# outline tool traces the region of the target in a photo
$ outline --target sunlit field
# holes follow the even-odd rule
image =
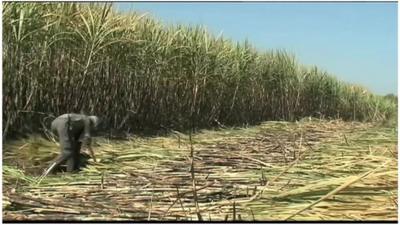
[[[360,86],[340,81],[334,75],[315,67],[304,66],[292,55],[283,50],[258,51],[250,42],[237,43],[220,35],[216,36],[203,27],[176,25],[166,26],[146,15],[116,12],[109,4],[79,3],[36,3],[8,2],[3,5],[3,221],[39,221],[43,220],[90,221],[199,221],[342,221],[397,220],[397,97],[393,95],[383,96],[377,95]],[[83,148],[82,160],[86,165],[77,173],[65,173],[63,168],[41,180],[38,178],[60,152],[60,146],[49,130],[51,121],[59,115],[74,112],[100,116],[103,121],[93,145],[98,162],[88,156]]]
[[[257,126],[237,129],[205,130],[192,136],[192,145],[187,135],[177,133],[161,137],[145,138],[133,137],[117,141],[98,137],[96,149],[98,162],[88,161],[88,166],[77,174],[61,174],[48,176],[38,184],[37,174],[41,172],[51,156],[56,156],[59,150],[56,143],[40,138],[30,138],[5,145],[3,176],[3,219],[8,220],[179,220],[231,221],[330,220],[386,220],[397,221],[397,128],[389,128],[367,123],[354,123],[338,121],[320,121],[316,120],[295,123],[279,122],[267,122]],[[193,159],[193,173],[190,167]]]

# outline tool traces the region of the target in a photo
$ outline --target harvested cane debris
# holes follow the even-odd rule
[[[217,221],[232,220],[251,221],[258,220],[279,221],[287,219],[300,221],[317,220],[397,220],[397,130],[368,123],[354,123],[339,121],[312,121],[293,122],[268,122],[246,129],[226,129],[218,131],[202,131],[192,136],[193,158],[188,135],[179,133],[179,138],[175,133],[168,137],[146,138],[133,138],[124,141],[98,138],[95,150],[98,162],[89,159],[87,167],[75,174],[62,173],[47,176],[38,185],[36,180],[47,164],[58,152],[56,143],[37,137],[5,143],[3,155],[3,220],[102,220],[106,221],[141,220],[145,221],[176,220],[194,221],[200,218],[204,221]]]

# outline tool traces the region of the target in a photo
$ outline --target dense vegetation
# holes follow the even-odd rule
[[[366,121],[385,120],[396,112],[396,105],[393,101],[372,94],[360,87],[344,83],[315,67],[307,68],[298,64],[292,56],[282,51],[259,52],[247,42],[235,43],[220,36],[216,37],[200,27],[177,26],[167,27],[152,19],[135,13],[127,14],[118,13],[109,5],[77,3],[19,3],[3,3],[3,134],[15,134],[21,131],[37,131],[48,124],[47,118],[67,112],[79,112],[83,110],[87,113],[99,115],[105,120],[103,124],[106,128],[122,131],[155,130],[165,127],[179,129],[214,126],[218,124],[233,125],[251,124],[267,120],[293,120],[307,116]]]

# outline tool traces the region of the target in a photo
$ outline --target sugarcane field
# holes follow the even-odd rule
[[[201,26],[163,23],[150,15],[135,11],[121,12],[111,3],[49,2],[2,2],[3,39],[2,192],[2,222],[177,222],[369,222],[373,221],[398,222],[398,95],[379,95],[360,85],[350,84],[315,66],[306,66],[285,50],[258,50],[251,41],[238,42],[212,32]]]

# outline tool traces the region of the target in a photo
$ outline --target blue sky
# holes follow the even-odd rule
[[[345,81],[361,85],[378,94],[397,93],[397,3],[317,3],[305,2],[301,3],[255,2],[234,3],[200,2],[185,3],[159,2],[125,2],[123,3],[114,3],[117,8],[123,11],[133,10],[148,13],[153,17],[167,24],[176,24],[203,25],[211,32],[217,35],[222,32],[224,37],[237,41],[243,41],[247,38],[255,47],[261,51],[269,49],[283,49],[295,55],[299,63],[307,65],[315,65]]]

